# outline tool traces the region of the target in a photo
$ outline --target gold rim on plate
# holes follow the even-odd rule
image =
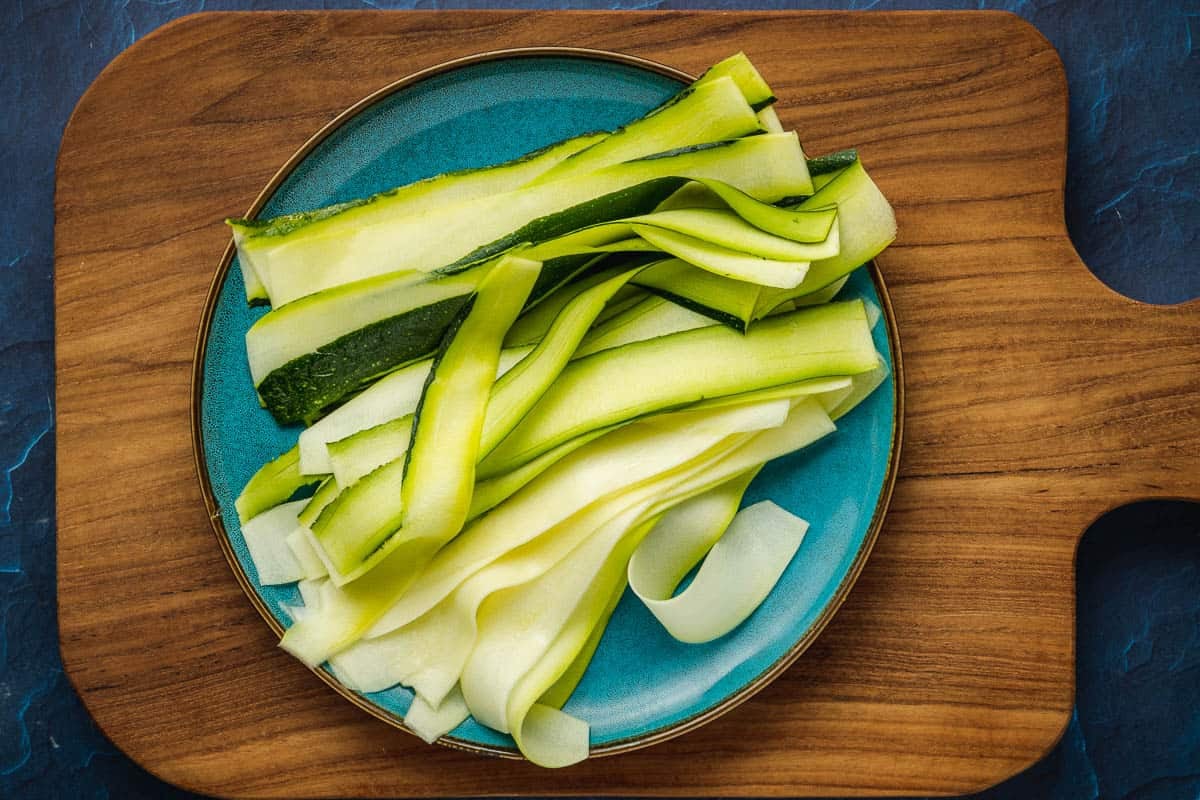
[[[804,652],[829,623],[858,578],[877,539],[894,489],[903,430],[903,373],[898,329],[886,285],[875,262],[868,265],[887,327],[890,354],[892,358],[894,409],[888,463],[881,492],[866,535],[851,565],[820,616],[791,648],[750,682],[714,706],[656,730],[592,748],[590,757],[621,754],[669,740],[704,725],[743,703],[774,680]],[[491,51],[455,59],[415,72],[379,89],[346,109],[305,142],[268,182],[244,215],[249,219],[258,214],[283,181],[321,143],[357,115],[395,93],[428,79],[466,66],[512,58],[564,57],[612,62],[644,69],[687,84],[695,78],[684,72],[644,58],[609,51],[570,47],[536,47]],[[237,249],[229,242],[212,280],[200,320],[192,372],[191,433],[195,466],[210,523],[222,551],[244,593],[275,634],[281,637],[285,630],[265,605],[232,548],[209,479],[201,431],[201,404],[208,337],[220,292]],[[344,698],[377,719],[411,734],[400,718],[345,687],[319,666],[311,671]],[[524,758],[516,749],[481,744],[446,735],[437,740],[439,744],[464,751],[520,760]]]

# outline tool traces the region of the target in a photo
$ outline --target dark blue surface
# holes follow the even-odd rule
[[[55,637],[52,395],[52,213],[54,161],[64,123],[82,92],[109,60],[143,34],[178,16],[200,10],[271,8],[451,7],[500,5],[492,2],[249,1],[159,0],[11,0],[0,5],[0,185],[9,188],[0,217],[0,797],[185,797],[137,768],[96,730],[62,674]],[[1200,295],[1200,270],[1195,254],[1200,212],[1200,2],[1017,2],[978,2],[979,7],[1010,8],[1037,26],[1062,54],[1072,92],[1066,218],[1078,251],[1101,279],[1126,294],[1152,302],[1178,302]],[[1079,550],[1078,712],[1063,741],[1042,763],[981,797],[1009,800],[1032,798],[1126,798],[1130,800],[1197,800],[1200,788],[1200,506],[1145,503],[1110,514],[1091,529]],[[560,3],[506,3],[511,7],[927,8],[976,7],[977,3],[869,2],[644,2],[640,0],[566,0]]]

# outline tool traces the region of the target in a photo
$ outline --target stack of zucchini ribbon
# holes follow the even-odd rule
[[[500,165],[440,175],[360,200],[265,220],[230,220],[248,300],[272,306],[245,335],[250,372],[262,403],[280,424],[304,423],[296,445],[255,473],[235,505],[261,585],[298,582],[301,598],[281,646],[311,667],[327,663],[344,685],[364,693],[404,685],[415,693],[405,724],[431,742],[468,718],[511,735],[526,758],[545,766],[565,766],[588,756],[589,725],[561,710],[581,678],[627,585],[677,640],[698,644],[725,635],[745,620],[771,591],[800,546],[808,524],[768,501],[739,510],[746,488],[764,464],[824,437],[887,376],[870,331],[879,312],[861,300],[836,298],[851,272],[877,256],[896,236],[894,213],[852,150],[808,160],[795,133],[780,127],[771,90],[746,56],[723,60],[665,104],[617,130],[577,136]]]

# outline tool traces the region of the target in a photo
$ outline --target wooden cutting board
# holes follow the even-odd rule
[[[1044,38],[1016,17],[998,13],[738,13],[324,12],[196,15],[171,24],[141,40],[109,66],[81,100],[64,135],[57,172],[58,593],[62,652],[68,674],[102,729],[135,760],[168,781],[205,793],[251,797],[525,794],[749,795],[952,794],[982,789],[1034,763],[1057,741],[1073,707],[1074,553],[1080,533],[1107,508],[1150,497],[1200,499],[1200,304],[1149,308],[1113,294],[1086,272],[1066,235],[1063,210],[1067,96],[1061,61]],[[892,508],[874,553],[848,601],[813,648],[769,688],[713,724],[663,745],[554,772],[425,745],[357,711],[283,652],[239,588],[214,541],[194,471],[189,424],[191,364],[204,297],[229,236],[220,219],[243,210],[291,154],[338,112],[384,84],[424,67],[482,50],[566,44],[627,52],[695,73],[732,51],[746,49],[782,98],[780,116],[814,154],[855,145],[899,215],[900,238],[881,260],[901,333],[906,387],[905,443]]]

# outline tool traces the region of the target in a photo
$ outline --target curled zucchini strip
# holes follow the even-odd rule
[[[839,249],[837,227],[827,227],[826,235],[818,241],[810,243],[764,231],[733,211],[714,209],[696,208],[667,210],[629,219],[630,224],[658,228],[693,237],[718,246],[769,259],[792,261],[809,261],[836,255]],[[758,203],[748,196],[740,195],[757,205],[776,213],[782,209]],[[836,216],[836,211],[821,212],[821,216],[831,219]],[[790,218],[803,217],[800,212],[784,212]],[[706,185],[716,185],[733,190],[715,182]],[[788,231],[796,235],[804,235],[794,231]]]
[[[614,584],[619,581],[628,555],[650,526],[638,523],[644,508],[640,503],[615,516],[543,575],[519,587],[494,595],[480,608],[478,616],[479,634],[462,673],[461,686],[468,706],[477,721],[502,732],[518,733],[520,721],[540,696],[559,678],[582,648],[608,602]]]
[[[624,593],[626,582],[622,581],[615,588],[600,618],[583,647],[569,666],[552,686],[544,692],[540,699],[539,704],[561,709],[573,693],[582,679],[601,641],[610,619]],[[526,718],[526,727],[531,723],[530,719]],[[529,727],[525,729],[529,735]]]
[[[719,246],[694,237],[646,225],[634,224],[634,232],[657,248],[689,263],[724,277],[776,288],[793,288],[802,282],[808,270],[809,261],[785,261],[758,256]]]
[[[532,706],[513,731],[513,736],[523,754],[533,763],[546,768],[560,768],[584,761],[589,753],[590,726],[586,722],[549,705],[539,703]]]
[[[726,635],[749,617],[769,594],[796,553],[809,524],[766,500],[734,514],[749,479],[731,482],[672,510],[628,562],[629,586],[673,637],[685,643],[704,643]],[[704,561],[691,584],[681,594],[673,595],[681,579],[701,557]]]
[[[636,509],[628,515],[635,520],[632,524],[622,519],[616,525],[628,530],[604,558],[562,627],[543,653],[515,683],[510,691],[501,692],[506,725],[522,753],[533,763],[550,768],[564,767],[582,760],[588,755],[589,731],[586,723],[538,701],[560,679],[576,660],[605,615],[615,587],[624,584],[624,564],[629,555],[653,525],[654,520],[637,521]],[[572,559],[560,578],[581,580],[594,569],[588,563],[582,571],[579,567],[601,554],[581,551],[579,557]],[[464,682],[471,672],[464,670]]]

